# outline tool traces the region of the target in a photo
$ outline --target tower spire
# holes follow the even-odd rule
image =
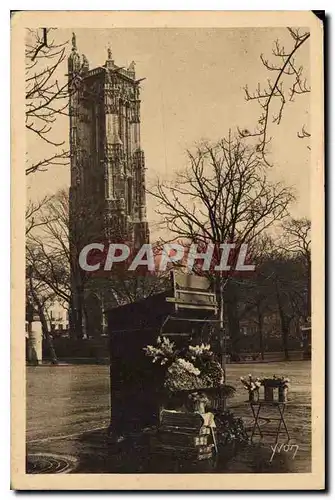
[[[108,42],[107,55],[108,60],[112,60],[112,53],[111,44],[109,43]]]
[[[72,51],[77,51],[76,36],[74,32],[72,34]]]

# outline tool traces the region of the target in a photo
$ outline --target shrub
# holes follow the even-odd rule
[[[237,445],[242,445],[248,443],[248,437],[243,420],[239,417],[235,417],[231,411],[228,410],[223,412],[215,412],[215,420],[217,431],[217,437],[219,445],[224,446],[232,444]]]

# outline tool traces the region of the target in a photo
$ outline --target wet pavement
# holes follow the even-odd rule
[[[239,377],[251,372],[256,375],[288,375],[292,382],[291,401],[286,410],[286,420],[292,439],[290,443],[296,443],[299,449],[293,458],[295,449],[285,447],[286,441],[279,439],[279,444],[273,453],[274,437],[266,436],[261,440],[255,438],[253,444],[249,444],[242,449],[229,449],[221,450],[219,459],[209,460],[194,464],[171,461],[165,456],[153,455],[150,451],[150,432],[132,436],[128,439],[117,443],[108,436],[110,408],[109,383],[109,367],[101,365],[45,366],[27,368],[27,470],[31,473],[87,473],[210,472],[227,472],[231,473],[254,472],[309,472],[311,467],[310,382],[310,362],[293,362],[262,365],[230,365],[227,370],[228,382],[233,384],[238,390],[237,395],[230,400],[229,406],[237,416],[244,418],[247,423],[251,424],[251,413],[248,404],[244,402],[246,394],[240,386]]]

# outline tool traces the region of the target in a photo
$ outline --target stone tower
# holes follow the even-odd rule
[[[110,47],[105,65],[91,69],[85,56],[78,53],[75,34],[72,36],[72,51],[68,59],[68,74],[70,130],[71,176],[70,199],[70,241],[75,242],[72,255],[77,257],[78,246],[82,247],[86,244],[99,241],[109,242],[127,241],[134,249],[149,241],[149,231],[146,217],[145,166],[144,156],[140,141],[140,80],[136,79],[134,62],[126,69],[115,64]],[[94,284],[95,292],[103,303],[102,294],[98,292],[99,284]]]
[[[144,155],[140,142],[140,93],[139,84],[141,80],[136,80],[134,62],[126,69],[117,66],[112,58],[112,52],[108,48],[108,57],[104,65],[90,70],[88,61],[85,56],[80,57],[77,50],[75,34],[72,40],[72,52],[68,61],[68,72],[70,96],[70,139],[71,161],[71,196],[75,202],[88,206],[93,214],[99,204],[102,216],[99,221],[102,237],[108,240],[116,237],[123,238],[138,247],[149,240],[148,224],[146,218],[145,171]]]

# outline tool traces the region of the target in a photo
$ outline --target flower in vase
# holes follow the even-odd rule
[[[249,393],[251,393],[255,391],[258,391],[261,386],[262,383],[258,376],[257,378],[253,378],[251,374],[249,374],[247,379],[246,379],[242,376],[240,379],[245,389],[249,391]]]

